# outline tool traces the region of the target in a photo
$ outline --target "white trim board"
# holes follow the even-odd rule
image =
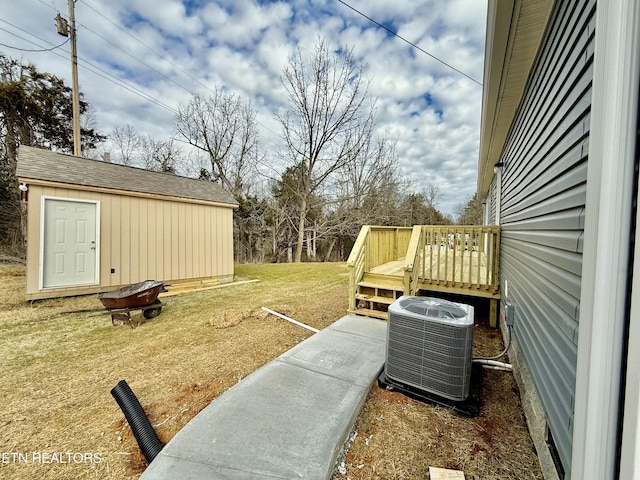
[[[639,36],[640,1],[613,0],[597,2],[589,155],[579,328],[573,432],[572,479],[602,479],[633,478],[618,476],[618,424],[621,413],[621,372],[625,341],[626,315],[633,189],[640,59]]]

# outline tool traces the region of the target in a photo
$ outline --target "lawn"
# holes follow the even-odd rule
[[[145,409],[161,440],[166,442],[205,406],[248,374],[311,335],[308,331],[261,311],[263,305],[321,330],[345,314],[347,306],[347,269],[344,263],[237,265],[236,274],[239,279],[259,279],[255,282],[167,297],[161,315],[134,329],[112,325],[108,315],[90,316],[86,313],[65,314],[61,312],[102,306],[95,295],[30,303],[24,301],[24,266],[0,265],[0,364],[2,368],[0,426],[0,478],[23,479],[138,478],[146,466],[123,415],[109,392],[119,380],[126,379]],[[397,393],[373,388],[357,427],[358,434],[345,460],[346,478],[423,478],[429,465],[463,468],[470,478],[541,478],[522,414],[512,375],[490,371],[484,386],[482,414],[477,419],[463,419],[446,410],[412,401]],[[479,349],[500,349],[498,332],[479,325],[475,336]]]

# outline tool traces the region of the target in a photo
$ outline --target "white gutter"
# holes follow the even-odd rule
[[[623,354],[626,348],[624,335],[625,331],[630,245],[638,96],[640,38],[639,34],[640,2],[623,0],[598,1],[596,23],[586,205],[575,399],[571,477],[577,479],[627,479],[635,476],[618,475],[618,424],[621,413],[621,373]],[[622,467],[626,470],[636,470],[634,458],[628,455],[628,449],[637,450],[637,420],[633,445],[623,446]],[[638,347],[632,353],[636,358]],[[638,405],[636,396],[636,417]]]
[[[503,164],[498,162],[494,168],[494,172],[496,176],[496,204],[495,225],[501,225],[501,209],[502,199],[501,201],[502,193],[502,182]]]

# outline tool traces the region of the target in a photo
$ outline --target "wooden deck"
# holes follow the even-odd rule
[[[479,226],[416,226],[411,229],[400,227],[378,227],[364,226],[349,257],[350,281],[349,312],[386,318],[386,308],[401,295],[425,295],[436,292],[491,298],[491,320],[495,321],[497,302],[500,298],[498,275],[499,249],[499,227]]]
[[[439,247],[440,251],[436,254],[430,249],[425,249],[419,253],[421,262],[428,261],[431,267],[425,269],[426,279],[445,284],[452,284],[458,279],[466,279],[468,284],[480,284],[482,279],[486,278],[488,270],[487,255],[476,250],[461,250],[455,255],[457,262],[451,261],[452,255],[445,251],[446,247]],[[401,258],[372,268],[370,273],[399,277],[404,277],[406,257]]]

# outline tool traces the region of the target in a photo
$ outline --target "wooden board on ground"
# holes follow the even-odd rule
[[[463,472],[458,470],[454,470],[435,467],[429,467],[430,480],[466,480]]]
[[[211,286],[195,288],[187,289],[183,289],[172,291],[170,286],[168,292],[166,292],[159,294],[159,297],[164,297],[177,295],[185,293],[203,291],[221,288],[238,285],[258,282],[260,280],[254,279],[256,280],[250,280],[234,282],[224,283],[219,284]]]

